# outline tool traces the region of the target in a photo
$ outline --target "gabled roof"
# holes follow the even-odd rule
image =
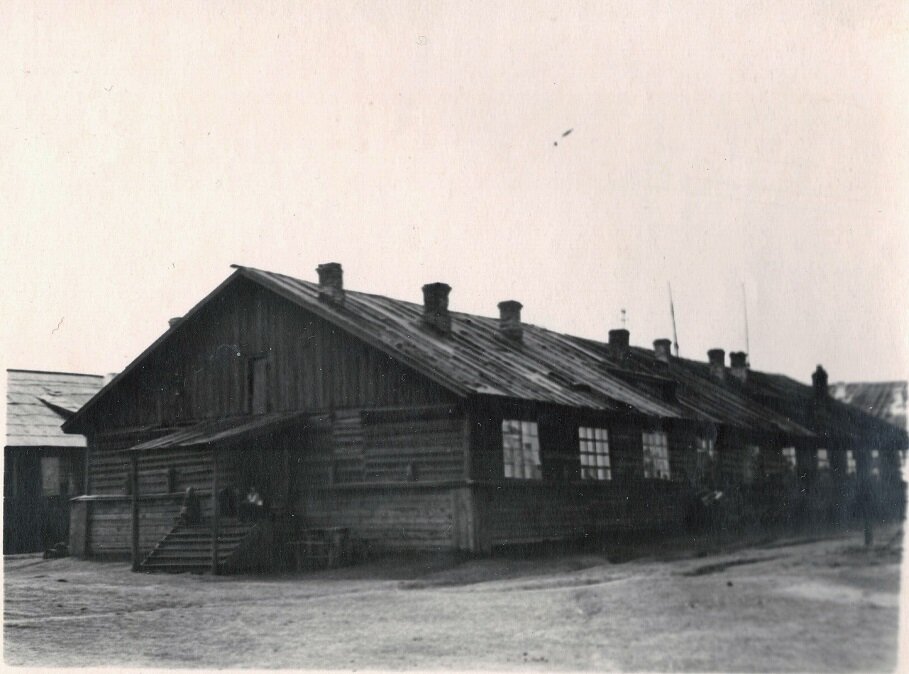
[[[422,325],[423,306],[372,294],[346,290],[343,306],[319,300],[319,284],[277,273],[235,265],[236,271],[184,316],[184,323],[234,281],[243,278],[326,320],[461,397],[489,396],[667,419],[685,419],[723,424],[760,432],[810,437],[814,417],[797,411],[806,400],[812,400],[813,389],[788,378],[751,371],[746,386],[735,380],[720,383],[711,376],[708,364],[674,357],[668,365],[658,360],[650,349],[630,348],[627,356],[619,356],[605,343],[567,335],[525,323],[520,345],[499,335],[499,319],[451,311],[451,333],[444,336]],[[162,347],[181,323],[169,329],[64,425],[64,429],[78,431],[76,420],[152,352]],[[835,407],[841,430],[852,432],[862,427],[850,415]]]
[[[66,432],[78,432],[82,418],[103,397],[153,352],[162,347],[176,330],[238,278],[245,278],[328,321],[406,365],[459,396],[486,395],[617,412],[630,412],[656,418],[682,418],[686,415],[676,403],[647,395],[621,379],[598,369],[599,357],[588,348],[559,333],[525,324],[523,345],[517,346],[498,337],[498,319],[451,311],[452,333],[444,337],[422,326],[422,305],[361,292],[345,291],[345,305],[338,307],[318,300],[318,284],[271,272],[235,265],[236,271],[187,313],[180,322],[172,326],[111,381],[75,415],[63,425]]]
[[[851,442],[860,440],[867,444],[892,448],[904,448],[907,442],[905,431],[897,428],[854,407],[830,397],[825,398],[820,405],[813,388],[800,383],[787,376],[756,371],[750,371],[743,390],[749,395],[763,402],[800,423],[811,426],[818,422],[825,430],[826,440]]]
[[[366,293],[346,291],[343,309],[318,300],[318,284],[263,270],[240,268],[244,275],[291,301],[317,314],[408,364],[420,372],[461,395],[480,394],[611,411],[630,411],[661,418],[679,418],[684,416],[678,405],[645,394],[599,367],[602,359],[590,348],[568,336],[529,324],[523,324],[523,341],[519,346],[499,338],[499,319],[451,311],[451,335],[442,336],[422,326],[423,307],[417,304]]]
[[[7,424],[6,447],[85,447],[85,440],[82,436],[65,434],[61,429],[61,424],[99,391],[104,378],[97,375],[9,369],[7,373]]]
[[[674,382],[676,398],[685,414],[706,422],[721,424],[763,433],[781,433],[806,437],[814,436],[809,428],[745,395],[736,379],[729,376],[725,382],[718,381],[710,372],[710,366],[706,363],[673,356],[668,364],[659,360],[651,349],[631,347],[623,358],[616,358],[606,344],[585,340],[607,362],[611,363],[615,371],[623,370],[629,372],[632,379],[635,374],[647,376],[668,378]]]
[[[866,413],[883,420],[902,429],[907,429],[907,381],[889,381],[887,382],[856,382],[850,383],[840,382],[830,386],[830,394],[836,399],[859,408]]]

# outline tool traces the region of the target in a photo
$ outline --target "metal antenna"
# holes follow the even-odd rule
[[[744,321],[746,344],[746,357],[747,359],[746,363],[750,362],[750,346],[749,331],[747,305],[747,299],[744,281],[741,285],[742,289],[743,305]]]
[[[671,288],[671,283],[667,281],[670,303],[670,308],[673,330],[673,343],[675,356],[679,358],[679,348],[675,315],[673,298]]]

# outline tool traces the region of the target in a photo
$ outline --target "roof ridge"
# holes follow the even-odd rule
[[[46,370],[42,370],[19,368],[7,368],[6,372],[16,372],[25,373],[42,374],[63,375],[67,375],[85,377],[89,377],[103,379],[104,375],[89,373]]]

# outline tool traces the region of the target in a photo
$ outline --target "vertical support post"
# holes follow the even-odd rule
[[[131,516],[131,548],[132,572],[138,571],[141,562],[140,558],[139,537],[139,490],[138,467],[138,456],[136,452],[132,452],[130,458]]]
[[[864,542],[866,549],[872,549],[874,538],[873,523],[873,496],[871,480],[872,467],[872,462],[871,451],[866,448],[864,452],[865,457],[863,474],[860,480],[860,500],[863,520]]]
[[[212,465],[211,500],[212,513],[211,516],[211,549],[212,553],[211,562],[211,571],[212,575],[219,575],[219,514],[218,491],[218,453],[216,448],[212,447],[211,461]]]

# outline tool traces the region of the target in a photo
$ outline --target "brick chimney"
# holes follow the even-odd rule
[[[614,355],[624,356],[628,353],[630,333],[627,329],[622,328],[618,329],[613,329],[609,331],[609,340],[608,344]]]
[[[451,288],[448,284],[438,282],[423,285],[424,305],[423,322],[441,334],[446,335],[451,333],[451,319],[448,309],[448,298]]]
[[[178,324],[182,319],[182,317],[173,317],[168,320],[169,329],[170,328],[172,328]]]
[[[316,270],[319,278],[319,287],[318,296],[320,300],[326,302],[339,306],[343,306],[345,297],[343,286],[343,272],[341,264],[333,262],[319,265]]]
[[[815,396],[817,399],[822,400],[828,398],[829,394],[828,381],[828,375],[824,368],[819,364],[812,375],[812,379]]]
[[[669,363],[671,354],[671,340],[669,339],[663,338],[661,339],[654,340],[653,344],[655,357],[662,362]]]
[[[747,354],[744,352],[732,352],[729,354],[730,362],[731,374],[742,383],[745,383],[747,379],[748,369]]]
[[[522,303],[514,300],[506,300],[497,304],[500,312],[499,333],[501,336],[511,341],[518,342],[522,342],[523,332],[521,318]]]
[[[719,348],[709,349],[707,353],[709,362],[711,375],[719,381],[725,381],[725,366],[724,368],[725,351]]]

